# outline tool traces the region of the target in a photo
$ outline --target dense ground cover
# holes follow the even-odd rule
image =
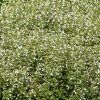
[[[100,60],[99,57],[100,37],[99,33],[100,33],[99,27],[100,23],[100,0],[89,0],[91,1],[83,0],[29,0],[4,0],[9,2],[2,4],[0,20],[1,21],[0,32],[0,88],[0,92],[2,100],[100,100],[100,75],[99,68],[98,64]]]

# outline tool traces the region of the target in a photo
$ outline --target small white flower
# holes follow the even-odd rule
[[[3,55],[2,56],[2,51],[0,51],[0,59],[1,59]]]
[[[17,70],[16,69],[15,74],[18,74],[20,72]]]
[[[98,64],[98,73],[100,73],[100,61]]]

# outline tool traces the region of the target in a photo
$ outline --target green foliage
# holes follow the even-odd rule
[[[0,99],[5,100],[100,100],[100,68],[98,65],[99,61],[100,63],[99,54],[100,37],[99,33],[100,18],[100,12],[99,8],[100,2],[99,0],[93,1],[94,0],[89,1],[81,0],[6,0],[2,5],[1,14],[0,21],[1,19],[0,48]]]

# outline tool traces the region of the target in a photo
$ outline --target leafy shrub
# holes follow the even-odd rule
[[[99,61],[99,47],[100,43],[99,38],[100,38],[99,33],[99,27],[100,23],[99,18],[99,8],[100,0],[93,1],[63,0],[29,0],[31,1],[25,0],[7,0],[8,2],[3,3],[1,11],[1,37],[0,44],[1,42],[0,55],[0,85],[1,99],[4,100],[100,100],[100,74],[98,65]]]

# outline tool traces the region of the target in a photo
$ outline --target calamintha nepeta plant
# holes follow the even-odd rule
[[[93,1],[73,0],[68,1],[64,0],[29,0],[5,0],[9,3],[3,3],[1,10],[1,16],[0,21],[1,19],[2,30],[0,44],[1,44],[0,51],[2,51],[2,58],[0,58],[0,85],[2,89],[2,100],[60,100],[99,100],[100,98],[99,88],[100,74],[98,70],[99,54],[99,22],[100,24],[99,17],[99,8],[100,0]]]

